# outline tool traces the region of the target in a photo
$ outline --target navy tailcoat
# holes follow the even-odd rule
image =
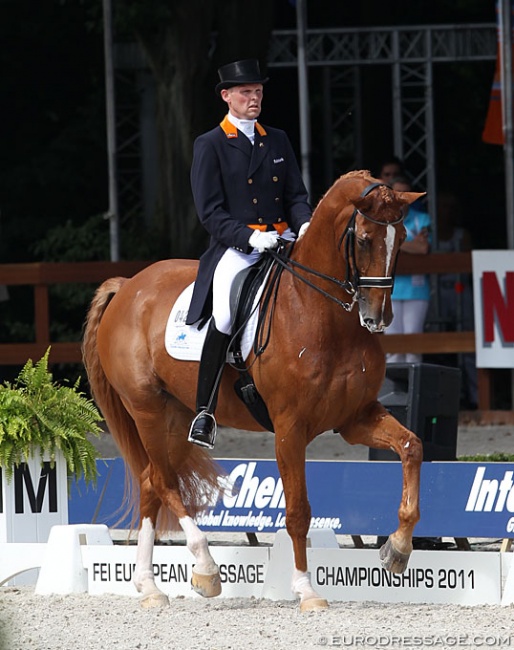
[[[249,225],[266,225],[286,223],[297,234],[302,225],[310,220],[312,210],[308,201],[308,196],[293,149],[286,133],[282,130],[256,124],[254,144],[226,118],[220,125],[197,138],[194,144],[191,183],[195,206],[200,220],[210,235],[210,245],[201,257],[198,274],[186,323],[191,324],[210,317],[212,309],[212,280],[217,265],[226,250],[231,247],[246,254],[252,251],[247,241],[253,232]]]

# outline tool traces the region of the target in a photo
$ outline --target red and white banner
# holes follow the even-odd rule
[[[514,368],[514,251],[509,250],[503,251],[472,251],[475,325],[476,357],[476,365],[480,368]]]

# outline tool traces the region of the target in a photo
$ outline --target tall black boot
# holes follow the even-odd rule
[[[217,331],[214,319],[210,321],[202,351],[199,369],[196,408],[197,415],[191,425],[188,440],[198,445],[212,449],[215,441],[217,429],[216,421],[213,415],[217,404],[218,390],[226,359],[230,336]]]

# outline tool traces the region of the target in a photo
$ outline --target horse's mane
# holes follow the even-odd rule
[[[321,198],[314,211],[313,216],[314,217],[323,204],[331,201],[332,199],[340,201],[341,195],[350,203],[360,194],[362,190],[357,190],[357,195],[354,185],[353,180],[363,180],[370,184],[374,182],[381,182],[374,178],[369,170],[352,170],[340,176],[326,192]],[[383,203],[390,203],[394,200],[394,196],[389,187],[385,185],[381,185],[375,190]]]

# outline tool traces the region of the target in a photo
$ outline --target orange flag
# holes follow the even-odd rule
[[[498,42],[497,49],[496,63],[488,110],[482,136],[482,140],[487,143],[503,145],[504,141],[502,111],[502,94],[501,71],[501,48],[500,17],[500,10],[499,3],[496,1],[496,10],[497,38]],[[510,0],[512,25],[514,25],[514,1]],[[514,59],[514,44],[513,46],[513,61]]]
[[[500,58],[500,47],[498,46],[497,50],[496,65],[488,110],[482,136],[482,140],[487,143],[503,145],[504,141],[501,98],[501,81]]]

